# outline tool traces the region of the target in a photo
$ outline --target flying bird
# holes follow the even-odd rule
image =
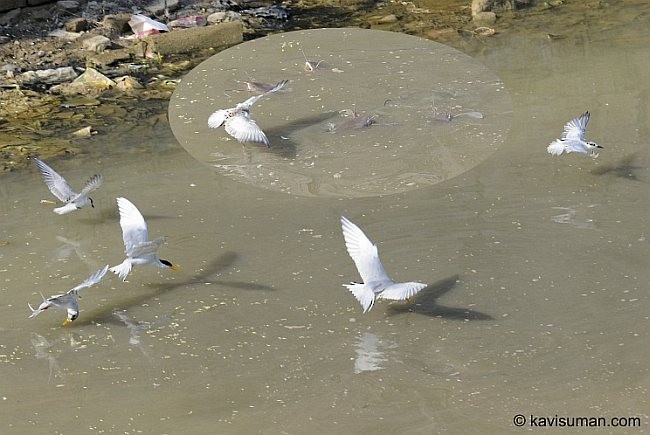
[[[65,203],[64,206],[53,209],[56,214],[66,214],[81,208],[89,204],[94,207],[93,199],[88,196],[90,192],[101,186],[102,182],[102,176],[98,174],[91,177],[85,184],[80,193],[75,192],[64,178],[45,163],[34,156],[33,159],[42,176],[43,180],[53,195],[60,201]]]
[[[109,267],[107,264],[105,267],[97,271],[79,285],[73,288],[66,293],[54,295],[47,298],[43,297],[43,301],[36,310],[28,302],[28,305],[32,313],[29,318],[35,317],[48,308],[63,309],[67,310],[67,317],[63,324],[65,326],[78,318],[79,314],[78,298],[82,298],[79,293],[82,289],[90,287],[100,282],[106,273]]]
[[[578,117],[571,120],[565,124],[563,133],[561,138],[555,140],[548,145],[547,152],[552,155],[560,155],[563,153],[567,153],[575,152],[588,155],[594,158],[598,157],[598,153],[594,152],[598,148],[604,148],[593,141],[585,141],[585,132],[590,119],[590,113],[587,111]]]
[[[220,109],[211,114],[208,119],[208,126],[211,128],[218,128],[223,125],[227,133],[242,143],[247,142],[253,142],[262,143],[269,147],[270,145],[268,138],[258,125],[250,116],[250,109],[257,101],[265,95],[276,92],[283,88],[288,82],[288,80],[282,80],[270,89],[259,95],[252,96],[243,102],[237,104],[234,108],[224,109]]]
[[[362,306],[364,314],[371,309],[376,299],[401,300],[407,300],[411,298],[421,290],[427,286],[427,284],[416,282],[395,283],[387,274],[380,260],[377,247],[372,243],[358,226],[342,216],[341,218],[342,230],[348,253],[353,260],[362,279],[362,283],[351,282],[350,284],[342,284],[352,293]]]
[[[109,269],[112,272],[116,274],[124,281],[125,281],[133,266],[150,264],[162,268],[168,268],[174,270],[179,268],[167,260],[161,259],[156,255],[157,250],[165,241],[165,237],[161,237],[151,241],[148,240],[148,234],[147,225],[142,215],[133,203],[125,198],[119,197],[117,201],[120,217],[120,225],[122,229],[125,252],[127,256],[123,262]]]

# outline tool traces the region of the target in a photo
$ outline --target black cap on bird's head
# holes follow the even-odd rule
[[[600,148],[601,148],[601,149],[605,147],[603,147],[596,143],[591,141],[588,141],[587,144],[593,147]]]
[[[94,203],[92,198],[90,197],[88,197],[91,207],[94,208]]]

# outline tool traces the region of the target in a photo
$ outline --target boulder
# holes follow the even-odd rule
[[[243,26],[241,22],[227,22],[205,27],[198,27],[173,31],[145,37],[143,40],[145,42],[147,51],[156,53],[162,55],[166,55],[191,52],[197,50],[212,48],[216,50],[224,49],[242,42],[243,40]]]

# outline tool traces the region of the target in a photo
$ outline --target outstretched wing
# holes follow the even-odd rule
[[[32,158],[40,172],[45,183],[53,195],[62,202],[68,202],[69,200],[77,195],[64,178],[41,160],[35,157]]]
[[[255,142],[262,143],[269,147],[270,144],[268,138],[255,121],[245,114],[241,113],[228,119],[225,124],[225,129],[228,134],[235,138],[240,142]]]
[[[346,218],[342,216],[341,221],[343,234],[348,252],[350,256],[353,260],[364,283],[382,283],[391,284],[392,281],[385,271],[379,258],[377,248],[366,236],[360,228]]]
[[[94,273],[83,282],[67,292],[69,294],[78,295],[79,291],[83,289],[94,285],[100,282],[106,273],[109,267],[107,264],[104,268],[100,269]]]
[[[103,179],[101,174],[96,174],[91,177],[85,184],[81,192],[73,198],[74,201],[75,199],[87,196],[90,192],[96,189],[102,185]]]
[[[127,199],[120,196],[117,200],[120,216],[120,224],[123,234],[123,240],[127,256],[131,256],[134,247],[147,241],[148,237],[147,225],[142,215],[136,207]]]
[[[405,300],[411,298],[421,290],[427,286],[427,284],[415,282],[407,282],[405,283],[397,283],[390,286],[380,293],[377,297],[382,299],[395,300]]]
[[[260,95],[256,95],[249,98],[243,102],[237,104],[236,108],[244,110],[249,111],[252,106],[261,98],[266,94],[262,94]],[[268,93],[272,91],[267,92]]]
[[[590,113],[587,111],[578,117],[573,119],[565,124],[562,139],[569,140],[584,140],[586,129],[589,122],[590,117]]]

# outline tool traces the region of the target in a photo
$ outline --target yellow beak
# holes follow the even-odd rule
[[[175,265],[171,265],[173,266],[170,266],[170,269],[174,271],[178,271],[181,269],[177,266]]]
[[[65,326],[73,322],[71,321],[73,320],[67,319],[66,318],[62,325],[63,326]]]

